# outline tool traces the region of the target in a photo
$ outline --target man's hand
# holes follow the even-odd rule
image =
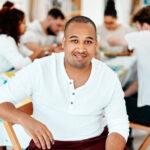
[[[19,118],[19,122],[23,127],[29,135],[31,137],[38,148],[47,149],[45,148],[49,149],[52,147],[50,146],[54,144],[54,140],[52,134],[46,126],[40,122],[29,116],[25,114],[20,117],[22,118]]]

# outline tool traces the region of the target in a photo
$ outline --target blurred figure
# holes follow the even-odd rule
[[[127,111],[129,116],[129,120],[135,122],[145,125],[150,125],[150,90],[150,78],[149,80],[150,74],[150,50],[150,6],[147,6],[138,11],[133,18],[133,22],[134,22],[139,32],[134,32],[126,35],[125,39],[127,40],[125,41],[124,41],[123,45],[128,45],[129,49],[133,49],[135,52],[137,56],[137,66],[138,80],[136,80],[130,84],[129,89],[128,87],[126,91],[125,89],[125,96],[127,108]],[[137,91],[138,93],[138,98],[137,95]]]
[[[119,53],[124,51],[128,49],[126,48],[128,47],[120,45],[120,40],[124,39],[125,34],[131,31],[129,27],[126,27],[121,24],[120,25],[117,21],[117,12],[115,8],[115,4],[113,0],[108,0],[107,5],[105,9],[104,16],[104,24],[98,28],[99,32],[100,40],[100,45],[101,49],[108,51],[117,52],[118,52],[118,55],[126,55],[126,53]]]
[[[33,51],[43,50],[47,52],[46,53],[50,54],[55,51],[60,50],[58,49],[62,50],[61,47],[57,47],[57,43],[56,38],[59,32],[63,30],[65,17],[62,12],[58,9],[56,8],[52,8],[48,13],[48,15],[46,19],[42,21],[41,22],[36,20],[29,25],[25,34],[22,38],[21,42],[27,46],[27,48],[28,48]]]
[[[19,48],[18,48],[21,34],[24,34],[26,27],[25,21],[25,17],[24,13],[20,10],[13,8],[14,9],[4,8],[0,10],[0,73],[3,72],[11,70],[12,68],[15,69],[20,69],[30,63],[36,58],[40,56],[42,52],[41,50],[37,51],[34,53],[29,57],[23,57],[19,51]]]

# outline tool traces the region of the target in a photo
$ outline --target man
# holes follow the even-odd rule
[[[126,112],[124,98],[123,100],[124,95],[122,91],[120,83],[115,73],[103,63],[96,59],[94,59],[97,45],[96,28],[92,20],[83,16],[78,16],[73,18],[66,23],[63,43],[64,49],[64,53],[55,53],[45,58],[38,60],[19,72],[17,74],[11,81],[0,89],[1,93],[0,98],[1,102],[0,107],[0,117],[11,122],[22,125],[27,132],[33,139],[28,148],[30,150],[43,148],[41,149],[61,150],[67,149],[72,150],[99,150],[97,149],[105,150],[123,150],[125,145],[128,134],[128,118]],[[28,96],[32,96],[33,108],[33,118],[15,109],[14,104]],[[103,112],[107,120],[107,124],[109,131],[108,138],[105,129],[104,131]]]
[[[36,20],[36,21],[33,22],[28,26],[27,31],[25,34],[25,35],[22,36],[21,43],[26,44],[24,45],[28,47],[27,48],[33,51],[38,51],[36,50],[40,49],[51,52],[56,50],[61,50],[61,47],[56,47],[56,44],[58,44],[53,42],[57,42],[55,39],[59,32],[62,31],[64,24],[64,22],[65,18],[63,14],[59,9],[55,8],[52,8],[48,13],[48,15],[46,19],[40,22]]]
[[[129,119],[132,121],[145,125],[149,126],[150,124],[150,97],[150,91],[149,93],[150,85],[150,79],[149,81],[150,73],[150,62],[149,64],[150,57],[149,53],[150,45],[149,38],[150,40],[150,6],[146,6],[148,7],[144,7],[135,14],[133,18],[133,22],[134,22],[136,26],[138,31],[126,35],[126,41],[124,41],[124,45],[128,45],[129,49],[133,49],[137,57],[137,68],[138,80],[133,81],[130,85],[125,92],[125,97],[127,105],[127,111],[129,115]],[[138,93],[138,99],[137,96],[137,91]]]

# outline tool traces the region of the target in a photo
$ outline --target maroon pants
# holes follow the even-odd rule
[[[54,146],[53,144],[51,150],[105,150],[105,143],[108,133],[107,129],[105,129],[101,135],[96,137],[84,140],[78,141],[55,141],[55,142]],[[40,150],[40,149],[36,147],[36,146],[32,139],[27,149],[28,150]]]

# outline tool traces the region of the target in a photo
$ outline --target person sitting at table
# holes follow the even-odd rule
[[[20,10],[13,8],[14,9],[4,8],[0,10],[0,73],[3,72],[5,72],[10,70],[13,68],[18,70],[32,62],[35,58],[37,58],[42,54],[42,50],[38,50],[30,56],[28,57],[23,57],[19,50],[19,45],[20,37],[23,33],[24,34],[26,27],[25,21],[25,17],[24,13]]]
[[[25,129],[32,139],[28,148],[28,150],[38,150],[42,149],[61,150],[80,150],[78,149],[87,150],[124,150],[125,145],[128,135],[129,128],[128,119],[125,106],[124,95],[117,75],[104,63],[94,58],[96,52],[97,42],[97,33],[95,24],[91,19],[84,16],[76,16],[69,20],[65,25],[63,45],[64,47],[64,52],[60,53],[54,53],[47,57],[37,60],[20,71],[17,74],[13,79],[6,84],[0,87],[1,94],[0,95],[0,117],[10,122],[20,124]],[[33,109],[33,117],[26,114],[15,108],[14,104],[20,102],[25,98],[30,96],[32,97]],[[108,135],[103,120],[103,112],[106,116],[109,133]]]
[[[133,20],[138,30],[137,32],[130,33],[125,36],[126,41],[123,42],[122,45],[128,45],[129,49],[133,49],[134,50],[137,57],[137,71],[138,79],[132,82],[129,87],[125,90],[125,98],[127,107],[127,111],[129,116],[129,120],[141,124],[149,126],[150,124],[150,78],[149,80],[150,74],[150,47],[150,6],[146,6],[141,9],[134,15]],[[139,94],[137,96],[136,92],[137,93]]]
[[[116,52],[114,53],[117,57],[117,55],[130,55],[130,52],[127,51],[127,47],[119,44],[119,41],[124,39],[124,36],[132,30],[128,27],[118,23],[117,18],[117,12],[115,8],[115,4],[114,0],[108,0],[107,3],[104,13],[104,24],[99,27],[98,28],[98,32],[100,39],[99,44],[100,42],[100,49],[103,49],[104,51],[111,52]]]
[[[43,21],[38,21],[36,20],[32,22],[32,23],[28,25],[27,30],[23,36],[21,38],[21,43],[25,44],[25,46],[29,49],[33,51],[37,51],[41,49],[46,50],[44,51],[48,50],[52,52],[57,52],[62,51],[62,47],[59,40],[59,43],[57,43],[57,36],[58,36],[60,32],[62,32],[64,25],[65,17],[63,13],[58,9],[56,8],[51,8],[53,9],[49,10],[48,14],[46,18],[47,19],[41,20]]]

